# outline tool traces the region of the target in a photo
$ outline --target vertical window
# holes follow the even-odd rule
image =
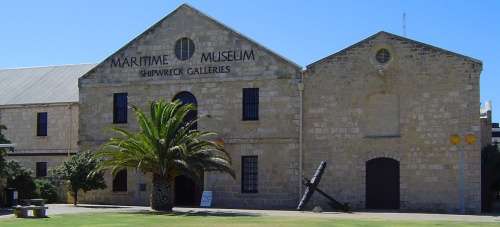
[[[256,156],[242,156],[242,166],[241,164],[242,176],[241,181],[242,193],[257,193],[258,191],[258,157]]]
[[[125,169],[120,171],[114,176],[113,183],[113,192],[126,192],[127,190],[127,170]]]
[[[144,192],[142,191],[146,191],[146,184],[145,183],[141,183],[140,185],[139,183],[139,191]]]
[[[179,93],[173,98],[173,101],[178,100],[183,104],[181,105],[192,104],[195,108],[195,109],[188,112],[184,119],[185,123],[197,120],[197,113],[198,113],[196,109],[197,107],[197,101],[195,97],[192,93],[185,91],[183,91]],[[190,129],[195,130],[197,129],[197,123],[195,122],[191,127]]]
[[[36,162],[36,175],[37,179],[39,177],[46,177],[47,175],[47,162]]]
[[[38,113],[37,114],[37,136],[47,136],[47,112],[40,112]]]
[[[186,60],[191,58],[195,50],[195,47],[193,42],[191,39],[184,37],[185,38],[178,39],[175,44],[175,54],[178,59],[182,61]]]
[[[115,93],[113,97],[113,123],[118,124],[123,123],[127,123],[127,115],[128,107],[127,109],[128,104],[127,97],[127,93]]]
[[[259,89],[257,88],[244,88],[243,91],[243,120],[245,121],[258,120],[259,118]]]

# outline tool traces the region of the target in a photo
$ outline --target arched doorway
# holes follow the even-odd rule
[[[203,182],[196,182],[190,178],[182,175],[175,178],[175,186],[174,190],[175,196],[175,202],[174,200],[176,206],[197,206],[200,204],[201,196],[203,188]],[[197,108],[197,102],[195,96],[189,92],[183,91],[174,96],[173,100],[179,100],[183,104],[192,104]],[[185,120],[189,121],[197,119],[197,110],[194,110],[186,115]],[[197,129],[197,123],[192,126],[193,129]]]
[[[390,158],[375,158],[366,162],[366,209],[400,209],[400,170],[398,161]]]

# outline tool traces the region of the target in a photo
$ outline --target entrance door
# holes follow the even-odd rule
[[[400,205],[400,183],[399,179],[400,175],[399,165],[399,161],[389,158],[376,158],[366,162],[366,209],[399,209]]]
[[[175,178],[175,201],[174,201],[176,206],[197,206],[200,204],[202,191],[202,185],[198,184],[190,178],[182,175]]]
[[[175,202],[174,200],[176,206],[197,206],[200,204],[201,196],[203,188],[203,182],[196,182],[192,179],[186,176],[181,175],[175,178],[175,186],[174,190],[175,196]],[[183,105],[188,104],[192,104],[197,109],[197,101],[195,97],[191,92],[184,91],[177,94],[172,100],[179,100]],[[197,120],[197,110],[195,109],[187,114],[184,120],[188,121]],[[190,128],[194,130],[197,129],[197,124],[195,124]],[[203,179],[203,177],[200,178]]]

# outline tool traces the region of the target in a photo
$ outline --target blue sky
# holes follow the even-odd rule
[[[98,63],[184,2],[191,5],[282,55],[303,66],[346,47],[381,30],[402,35],[402,15],[404,11],[407,16],[407,37],[482,60],[483,68],[481,83],[481,101],[493,100],[494,121],[500,120],[495,114],[496,104],[500,107],[500,95],[495,88],[500,80],[500,1],[463,1],[459,0],[437,1],[335,1],[331,0],[303,1],[254,0],[250,1],[223,0],[187,1],[163,0],[82,0],[78,1],[56,0],[21,0],[17,1],[2,1],[0,9],[0,68],[8,68],[83,63]]]

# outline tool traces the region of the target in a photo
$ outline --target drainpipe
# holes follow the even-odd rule
[[[297,201],[300,201],[302,194],[302,189],[303,163],[303,98],[304,86],[303,82],[304,76],[304,72],[300,72],[300,80],[298,84],[299,96],[299,179],[298,183],[299,189],[299,200]]]

